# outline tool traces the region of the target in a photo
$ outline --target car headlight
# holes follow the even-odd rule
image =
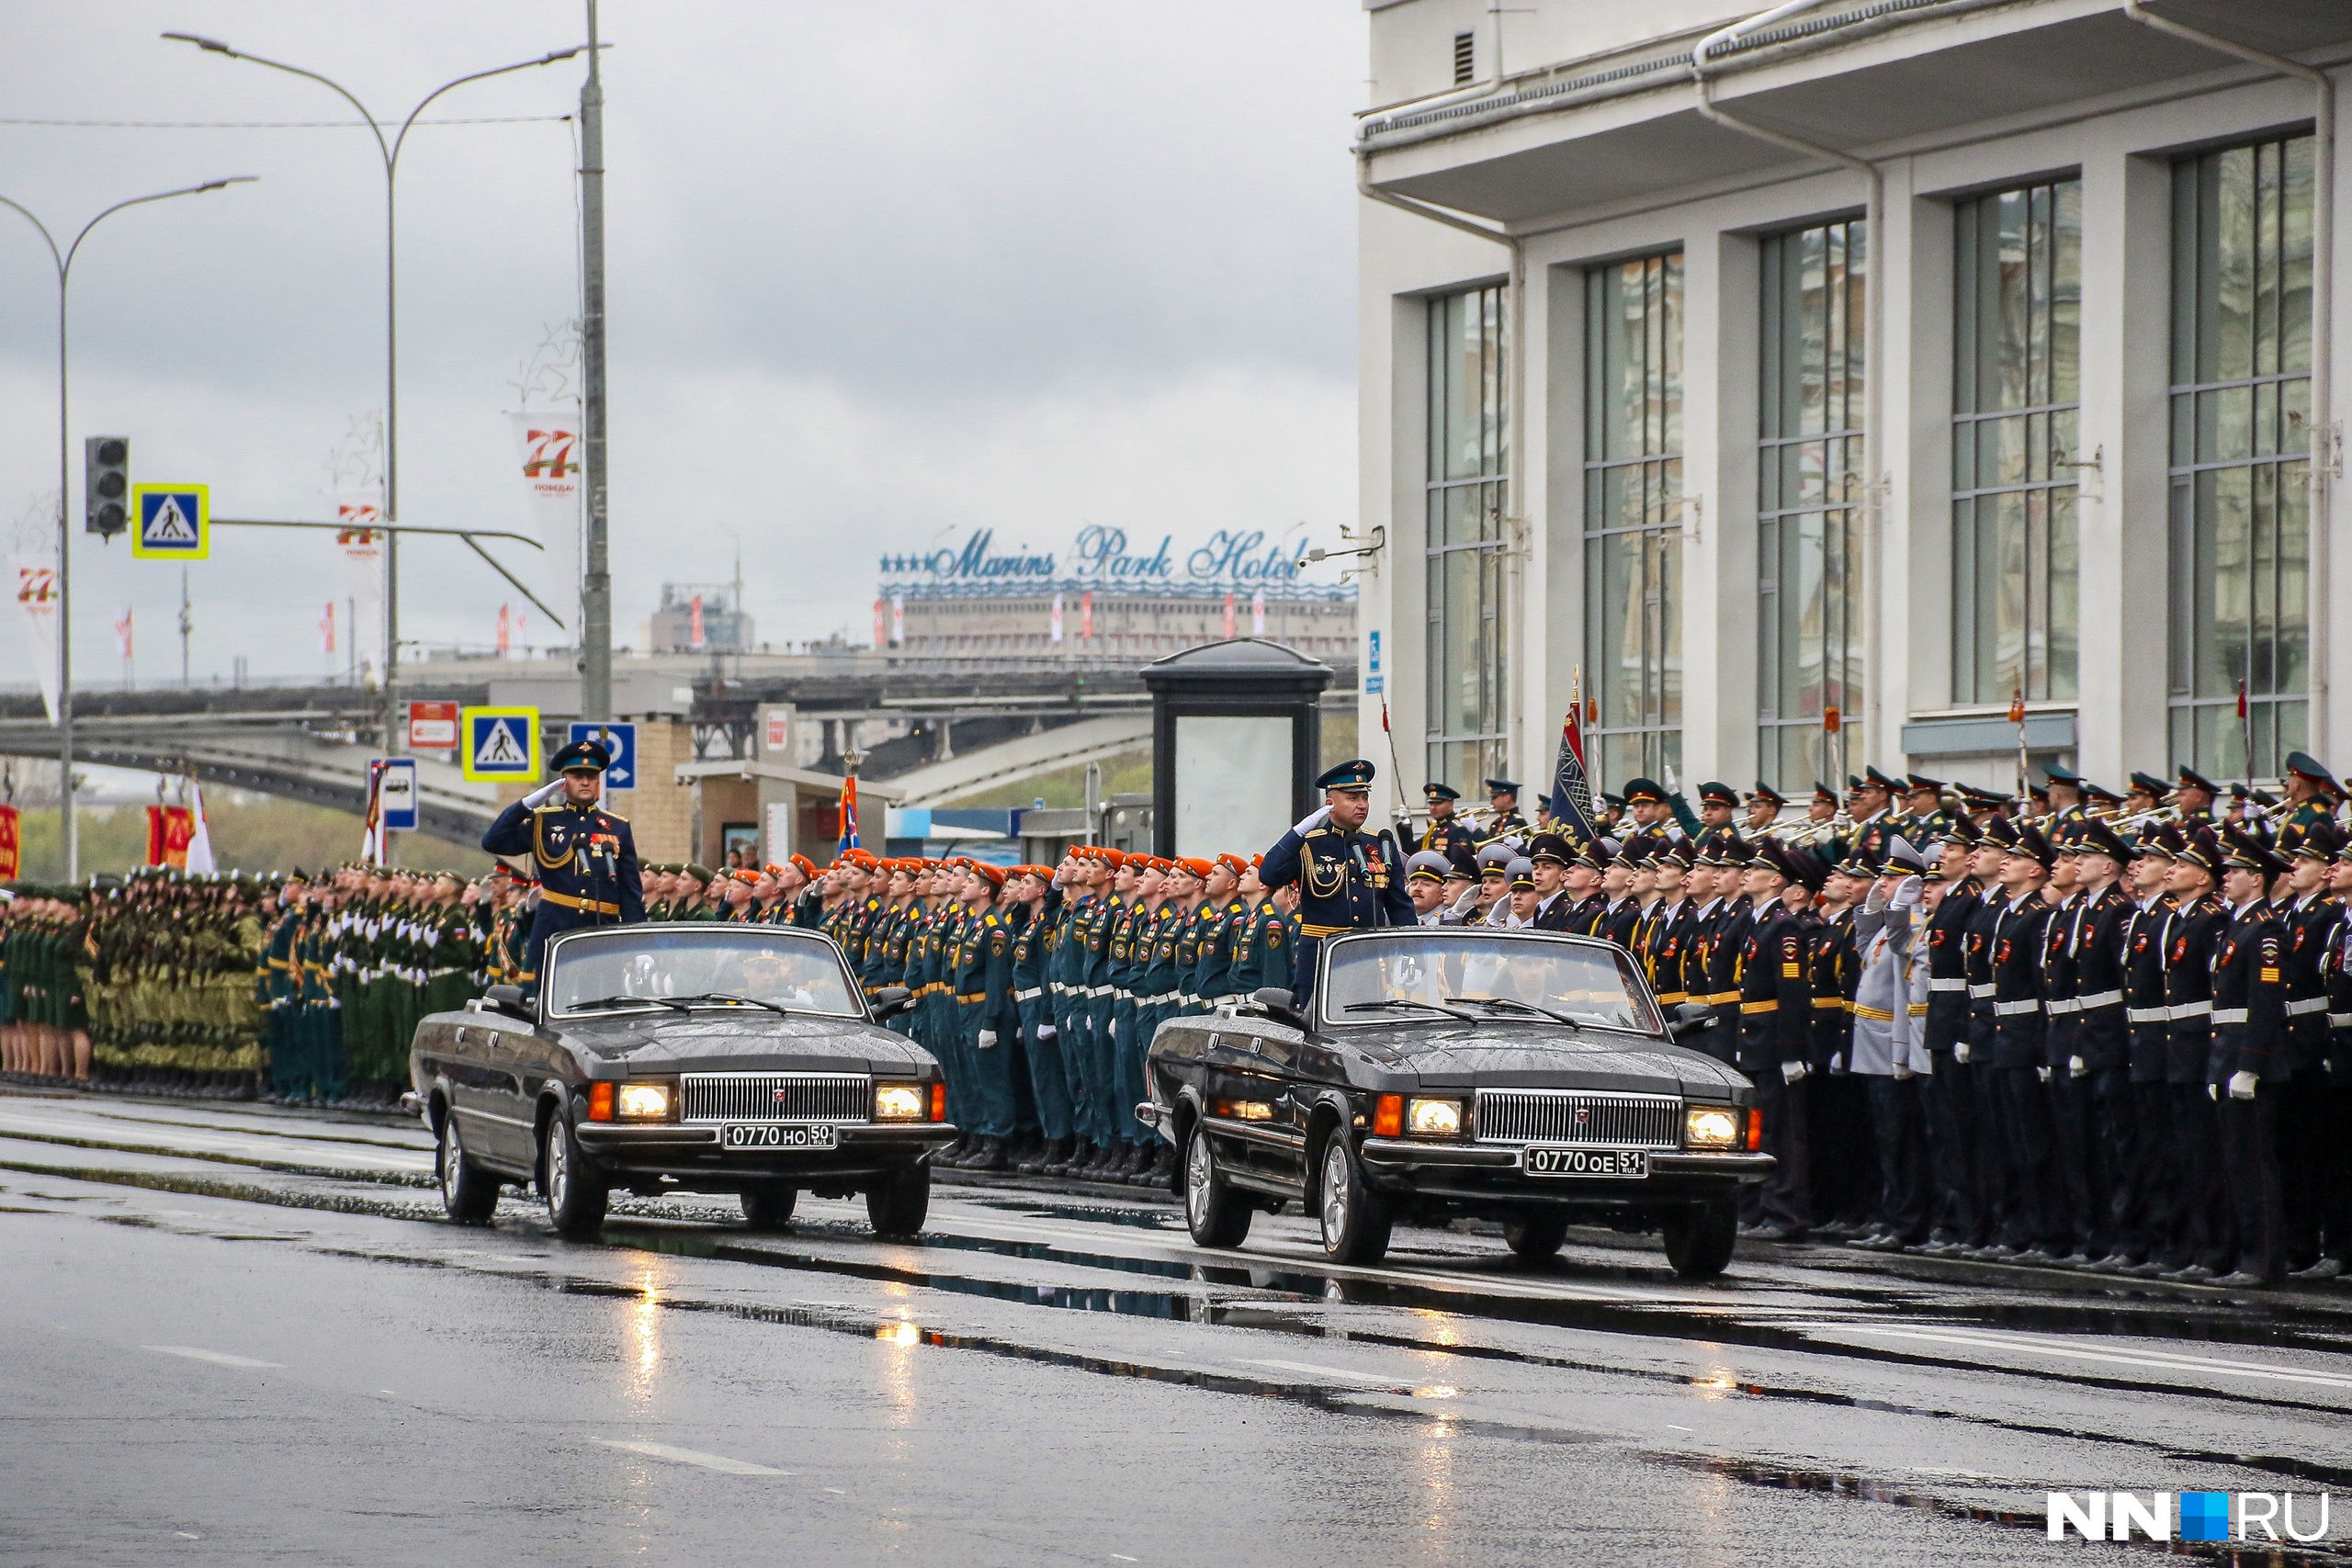
[[[1462,1104],[1456,1100],[1415,1098],[1408,1101],[1407,1122],[1408,1132],[1416,1137],[1453,1137],[1459,1135],[1462,1128]]]
[[[673,1087],[666,1082],[625,1082],[617,1087],[617,1116],[623,1121],[658,1121],[670,1119],[673,1106]]]
[[[1734,1108],[1694,1106],[1686,1110],[1684,1143],[1688,1148],[1736,1150],[1740,1143],[1743,1117]]]
[[[903,1082],[877,1083],[875,1090],[874,1117],[876,1122],[916,1122],[924,1120],[928,1099],[920,1084]]]

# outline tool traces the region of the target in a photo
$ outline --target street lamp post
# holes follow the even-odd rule
[[[360,114],[377,141],[386,176],[386,321],[387,341],[384,484],[384,513],[387,523],[399,522],[397,445],[396,165],[407,134],[425,107],[445,93],[469,83],[553,63],[582,53],[585,45],[548,53],[536,59],[466,74],[440,85],[419,100],[388,141],[383,126],[353,93],[327,76],[299,66],[243,52],[218,39],[180,32],[165,32],[164,39],[191,43],[207,51],[242,60],[317,82],[339,95]],[[384,751],[394,756],[404,750],[397,694],[399,587],[397,533],[387,533],[385,547]]]
[[[66,882],[78,883],[78,835],[74,802],[73,771],[74,755],[70,640],[70,556],[68,368],[68,289],[71,267],[83,242],[103,220],[128,208],[254,181],[258,176],[233,176],[119,201],[97,213],[62,250],[46,224],[22,204],[2,196],[0,203],[24,216],[39,231],[51,255],[58,283],[58,563],[57,567],[60,756],[61,761],[61,834]]]

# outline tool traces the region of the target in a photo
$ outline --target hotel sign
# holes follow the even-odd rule
[[[1035,553],[1025,545],[1006,553],[994,549],[992,529],[982,529],[962,544],[920,553],[886,555],[879,563],[884,578],[948,587],[996,584],[1024,588],[1259,588],[1286,586],[1296,581],[1306,535],[1281,539],[1262,530],[1218,530],[1202,546],[1179,553],[1170,534],[1153,543],[1132,544],[1124,528],[1091,524],[1081,530],[1070,548],[1061,553]]]

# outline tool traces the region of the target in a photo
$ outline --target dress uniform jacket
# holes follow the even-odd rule
[[[2324,894],[2313,894],[2277,908],[2284,945],[2282,964],[2289,1067],[2280,1077],[2312,1076],[2320,1070],[2327,1055],[2329,1005],[2325,959],[2343,913],[2342,906]]]
[[[2227,909],[2210,893],[2177,909],[2170,924],[2165,961],[2165,994],[2168,1015],[2165,1081],[2177,1085],[2203,1085],[2211,1051],[2212,959],[2230,921]]]
[[[522,985],[536,985],[540,952],[548,937],[582,927],[642,921],[645,918],[639,863],[628,822],[596,805],[578,806],[564,800],[535,809],[518,800],[506,807],[481,839],[481,849],[495,855],[529,855],[540,885],[538,905],[530,926]]]
[[[1600,919],[1596,934],[1630,950],[1633,944],[1635,928],[1641,914],[1640,905],[1629,896],[1607,907]]]
[[[2257,898],[2231,914],[2211,955],[2212,1034],[2204,1082],[2224,1087],[2233,1074],[2246,1071],[2267,1082],[2286,1077],[2292,1069],[2286,1050],[2285,991],[2283,967],[2285,942],[2278,921],[2268,905]]]
[[[2096,1073],[2129,1066],[2130,1055],[2127,1027],[2124,929],[2137,908],[2132,899],[2111,883],[2093,897],[2078,898],[2067,913],[2067,948],[2073,983],[2070,1054],[2082,1058],[2088,1072]]]
[[[1849,907],[1819,922],[1809,931],[1809,982],[1812,1010],[1810,1062],[1815,1070],[1828,1071],[1833,1063],[1850,1064],[1856,998],[1860,969],[1854,912]]]
[[[1686,988],[1683,950],[1690,931],[1695,906],[1687,898],[1661,906],[1653,915],[1653,927],[1644,955],[1652,987],[1660,1004],[1670,1009],[1690,998]]]
[[[1967,1038],[1968,1021],[1967,929],[1981,898],[1981,887],[1972,876],[1949,888],[1928,920],[1925,932],[1928,993],[1924,1043],[1931,1054],[1949,1054],[1956,1043]]]
[[[2165,1084],[2169,1053],[2169,1012],[2165,996],[2165,962],[2172,919],[2176,911],[2169,897],[2162,896],[2136,904],[2122,927],[2122,958],[2131,1075],[2133,1084]]]
[[[2044,1066],[2045,1023],[2041,994],[2041,952],[2049,908],[2038,897],[2029,895],[2021,899],[1997,901],[1991,936],[1990,966],[1993,987],[1993,1065],[2002,1067],[2037,1068]]]
[[[1322,938],[1353,930],[1414,926],[1418,921],[1391,846],[1372,834],[1339,828],[1327,819],[1301,834],[1295,829],[1286,831],[1265,854],[1260,867],[1261,882],[1270,889],[1295,884],[1300,888],[1293,988],[1303,998],[1312,986],[1312,973]]]
[[[1783,1063],[1806,1061],[1811,1044],[1812,995],[1807,976],[1806,938],[1798,919],[1777,901],[1746,921],[1735,964],[1733,987],[1736,995],[1739,1034],[1736,1065],[1752,1077],[1769,1072],[1777,1076]]]

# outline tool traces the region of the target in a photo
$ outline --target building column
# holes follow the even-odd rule
[[[2333,617],[2335,605],[2352,605],[2352,544],[2343,526],[2352,511],[2345,502],[2346,480],[2339,473],[2324,487],[2324,514],[2312,518],[2312,539],[2330,541],[2323,570],[2313,570],[2313,626],[2325,627],[2320,649],[2324,661],[2315,661],[2314,680],[2325,682],[2314,691],[2311,731],[2314,752],[2341,774],[2347,743],[2352,743],[2352,624]],[[2352,407],[2352,139],[2345,130],[2346,94],[2341,77],[2335,79],[2338,131],[2335,164],[2332,327],[2331,412],[2341,456],[2341,434]]]
[[[2087,776],[2119,790],[2132,770],[2168,773],[2167,630],[2169,302],[2171,270],[2171,171],[2162,160],[2105,151],[2082,164],[2081,411],[2078,479],[2078,682],[2076,767]]]
[[[1676,781],[1688,792],[1699,782],[1754,772],[1756,607],[1755,493],[1757,250],[1748,237],[1708,232],[1686,236],[1683,265],[1682,595],[1679,606],[1682,762]]]

